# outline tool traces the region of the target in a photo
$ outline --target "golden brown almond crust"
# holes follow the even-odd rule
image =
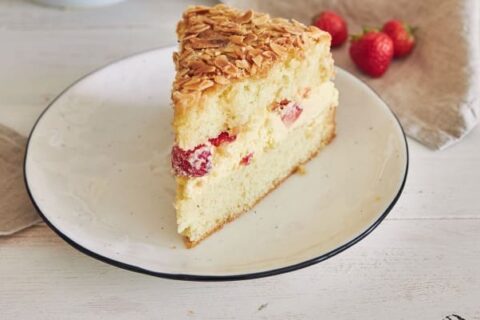
[[[196,6],[188,8],[184,13],[177,27],[177,33],[180,44],[179,52],[175,52],[173,58],[175,63],[177,74],[173,85],[172,98],[175,105],[192,106],[199,99],[204,91],[219,86],[227,85],[233,81],[255,76],[265,75],[275,62],[284,61],[291,54],[302,55],[305,49],[314,43],[322,41],[330,41],[330,35],[313,26],[306,26],[296,21],[279,18],[271,18],[266,14],[250,11],[240,11],[224,5],[217,5],[213,7]]]
[[[297,173],[297,168],[304,165],[312,159],[326,146],[332,142],[336,135],[336,129],[335,120],[336,108],[333,108],[331,115],[331,121],[334,125],[330,135],[323,139],[317,149],[311,153],[309,157],[304,161],[294,166],[290,171],[290,173],[274,182],[272,187],[267,191],[260,197],[250,206],[240,212],[231,214],[209,231],[204,234],[199,240],[195,241],[191,241],[185,235],[183,238],[185,246],[189,249],[194,247],[211,235],[216,232],[222,229],[224,225],[234,220],[240,216],[254,207],[269,194],[272,192],[287,179],[293,174]]]

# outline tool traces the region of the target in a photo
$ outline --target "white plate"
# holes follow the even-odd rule
[[[337,68],[336,84],[341,96],[337,114],[337,139],[306,166],[306,176],[294,175],[252,210],[210,237],[194,249],[187,250],[176,232],[175,213],[173,209],[174,183],[170,174],[169,155],[172,139],[170,128],[172,113],[170,90],[174,72],[171,56],[173,47],[143,53],[112,64],[81,79],[61,94],[40,117],[30,136],[25,162],[25,177],[31,197],[47,223],[65,240],[83,252],[111,264],[132,270],[170,278],[196,280],[236,280],[272,275],[304,267],[329,258],[359,241],[375,228],[389,212],[401,193],[407,175],[408,155],[405,137],[399,123],[384,102],[366,85],[347,72]]]

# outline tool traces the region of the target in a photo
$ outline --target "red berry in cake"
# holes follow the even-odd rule
[[[173,147],[171,160],[172,162],[172,167],[176,175],[182,176],[193,177],[201,177],[208,173],[211,168],[211,161],[212,155],[210,146],[202,144],[190,150],[184,150],[176,146]]]
[[[236,135],[231,135],[227,132],[225,131],[221,133],[220,134],[220,135],[215,138],[209,139],[210,143],[216,147],[217,147],[224,143],[228,143],[232,142],[236,139]]]
[[[349,53],[353,61],[361,71],[373,77],[379,77],[385,73],[389,66],[393,57],[394,49],[392,39],[385,33],[374,30],[365,32],[361,35],[352,37]]]
[[[393,41],[394,51],[394,58],[400,58],[406,56],[412,51],[415,45],[414,28],[407,24],[399,20],[390,20],[383,25],[382,32],[386,33]]]
[[[347,24],[343,18],[339,15],[332,11],[322,11],[314,20],[314,25],[320,29],[329,33],[332,37],[331,46],[336,47],[342,45],[348,37],[348,29]]]
[[[240,164],[242,165],[246,165],[250,164],[251,161],[253,157],[253,152],[251,152],[241,159]]]
[[[277,107],[277,109],[280,115],[282,121],[285,125],[285,126],[289,127],[298,119],[301,114],[303,110],[303,108],[298,104],[292,101],[290,101],[285,99],[281,101]]]

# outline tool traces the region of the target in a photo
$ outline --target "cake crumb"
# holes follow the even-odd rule
[[[169,247],[172,249],[176,249],[176,247],[177,246],[173,245]]]
[[[260,311],[264,309],[268,306],[268,303],[263,303],[265,304],[261,304],[258,308],[258,311]]]
[[[303,95],[302,93],[302,97],[306,99],[309,98],[311,90],[311,88],[310,87],[306,87],[304,90]]]
[[[294,172],[297,174],[301,175],[305,175],[306,174],[306,170],[304,165],[299,165],[295,170]]]

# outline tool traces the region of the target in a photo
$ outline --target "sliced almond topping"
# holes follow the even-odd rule
[[[225,33],[234,33],[239,34],[237,33],[242,33],[242,30],[240,25],[233,22],[228,22],[221,24],[217,25],[213,25],[214,30],[217,31]]]
[[[191,47],[194,49],[216,48],[222,47],[225,46],[228,42],[228,40],[222,39],[211,39],[191,38],[193,39],[189,39]]]
[[[180,77],[181,78],[188,74],[188,71],[190,70],[186,69],[181,69],[183,70],[179,70],[177,74],[179,78]]]
[[[208,88],[213,86],[214,84],[214,82],[210,80],[203,80],[197,87],[196,89],[200,91],[202,91]]]
[[[295,19],[291,19],[291,21],[293,25],[294,26],[300,29],[301,30],[303,30],[305,27],[305,25],[300,22],[299,21]]]
[[[297,36],[294,38],[293,45],[298,48],[302,47],[302,41],[300,36]]]
[[[206,65],[205,62],[204,62],[200,60],[198,60],[190,62],[190,68],[197,69],[204,67]]]
[[[236,76],[237,74],[238,69],[228,60],[227,56],[223,55],[220,55],[215,58],[214,63],[215,65],[225,73],[231,76]]]
[[[204,14],[209,12],[210,10],[210,8],[206,6],[198,6],[194,7],[190,7],[186,13],[189,15],[198,14]]]
[[[173,60],[176,64],[178,60],[180,55],[179,54],[178,52],[174,52],[173,55]]]
[[[198,24],[189,28],[186,33],[191,34],[197,34],[207,30],[211,28],[211,26],[207,24],[201,23],[199,24]]]
[[[211,55],[210,55],[207,53],[202,53],[200,56],[200,58],[204,60],[204,61],[208,61],[211,60]]]
[[[289,20],[288,20],[284,18],[278,17],[274,17],[276,18],[272,18],[271,20],[274,24],[281,25],[286,25],[290,24]]]
[[[214,56],[217,56],[223,53],[234,53],[236,49],[238,46],[235,45],[231,43],[230,43],[225,47],[223,48],[222,52],[217,52],[219,53]]]
[[[234,44],[243,45],[244,39],[246,37],[238,35],[237,35],[234,35],[230,36],[230,41],[234,43]]]
[[[213,66],[208,65],[202,61],[200,60],[196,60],[198,61],[193,61],[190,65],[190,67],[194,69],[195,74],[203,75],[201,74],[203,74],[215,72],[216,68]]]
[[[282,33],[286,32],[285,28],[283,24],[273,24],[271,28],[273,28],[271,29],[280,33]]]
[[[183,49],[180,53],[181,59],[185,59],[189,56],[193,54],[195,52],[192,48],[188,47],[183,47]]]
[[[273,52],[277,54],[277,55],[281,57],[281,56],[285,55],[286,51],[286,49],[282,46],[274,42],[271,42],[269,45]]]
[[[252,58],[256,56],[257,56],[262,53],[262,50],[261,49],[253,48],[248,48],[247,51],[248,55]]]
[[[238,75],[237,74],[238,69],[232,64],[229,64],[223,68],[222,71],[229,75],[234,76]]]
[[[204,16],[202,16],[201,19],[202,22],[207,24],[212,25],[216,24],[217,22],[213,20],[208,17]]]
[[[318,27],[312,26],[308,26],[307,29],[307,31],[314,33],[320,33],[320,29],[316,28]]]
[[[237,58],[237,56],[235,52],[228,52],[224,55],[226,55],[229,61],[235,61]]]
[[[250,74],[253,75],[255,75],[257,72],[257,67],[256,65],[252,65],[250,70]]]
[[[253,18],[253,24],[258,25],[262,25],[266,23],[270,17],[266,14],[255,14]]]
[[[248,10],[241,16],[237,19],[237,22],[241,24],[244,24],[250,22],[253,16],[253,12],[252,10]]]
[[[262,65],[263,58],[262,55],[258,54],[260,55],[258,55],[253,58],[252,59],[255,64],[259,67]]]
[[[271,19],[269,15],[254,12],[250,10],[244,11],[235,10],[224,5],[218,5],[210,8],[198,6],[187,9],[177,27],[177,33],[181,43],[179,53],[175,53],[173,58],[177,72],[174,88],[174,92],[179,91],[186,93],[181,103],[201,98],[202,90],[208,89],[216,84],[223,85],[230,83],[235,80],[254,75],[265,74],[274,63],[285,59],[290,50],[300,57],[304,56],[305,48],[316,42],[327,40],[328,34],[314,27],[308,27],[296,21],[277,18]]]
[[[219,84],[224,85],[228,84],[231,82],[228,79],[223,76],[215,76],[214,79],[215,82]]]
[[[181,56],[178,61],[179,66],[184,68],[188,68],[189,62],[190,64],[190,59],[183,59]]]
[[[210,40],[213,39],[228,39],[223,35],[218,33],[210,28],[210,29],[207,30],[201,33],[203,34],[199,35],[201,38]]]
[[[292,41],[290,37],[281,37],[277,39],[276,38],[275,43],[280,45],[282,46],[285,46],[291,44]]]
[[[235,65],[239,68],[245,69],[249,69],[250,68],[250,64],[246,60],[242,59],[243,60],[237,60],[235,61]]]
[[[245,42],[250,43],[257,40],[258,38],[255,34],[251,33],[250,33],[248,34],[247,34],[245,38]]]
[[[184,83],[183,84],[184,87],[190,89],[194,89],[199,85],[202,80],[203,79],[196,77],[198,78],[193,78],[188,81]]]
[[[262,51],[262,56],[264,56],[264,57],[269,59],[274,60],[276,57],[275,53],[271,51],[264,51],[263,53]]]
[[[183,85],[189,81],[190,81],[190,78],[182,78],[178,77],[176,80],[176,83],[175,84],[180,87],[184,86]]]
[[[185,94],[178,91],[174,91],[173,93],[172,91],[172,100],[175,102],[181,101],[184,98]]]
[[[225,68],[229,63],[228,58],[224,55],[220,55],[216,57],[215,56],[214,62],[215,66],[216,66],[221,69]]]
[[[289,26],[285,26],[284,29],[291,34],[295,35],[299,35],[302,34],[302,31],[294,27]]]
[[[190,34],[185,36],[181,39],[184,41],[186,41],[186,40],[198,37],[198,34]]]
[[[238,47],[234,49],[235,55],[236,53],[237,58],[242,59],[242,60],[245,59],[245,51],[246,51],[245,47],[241,46],[243,47]]]

